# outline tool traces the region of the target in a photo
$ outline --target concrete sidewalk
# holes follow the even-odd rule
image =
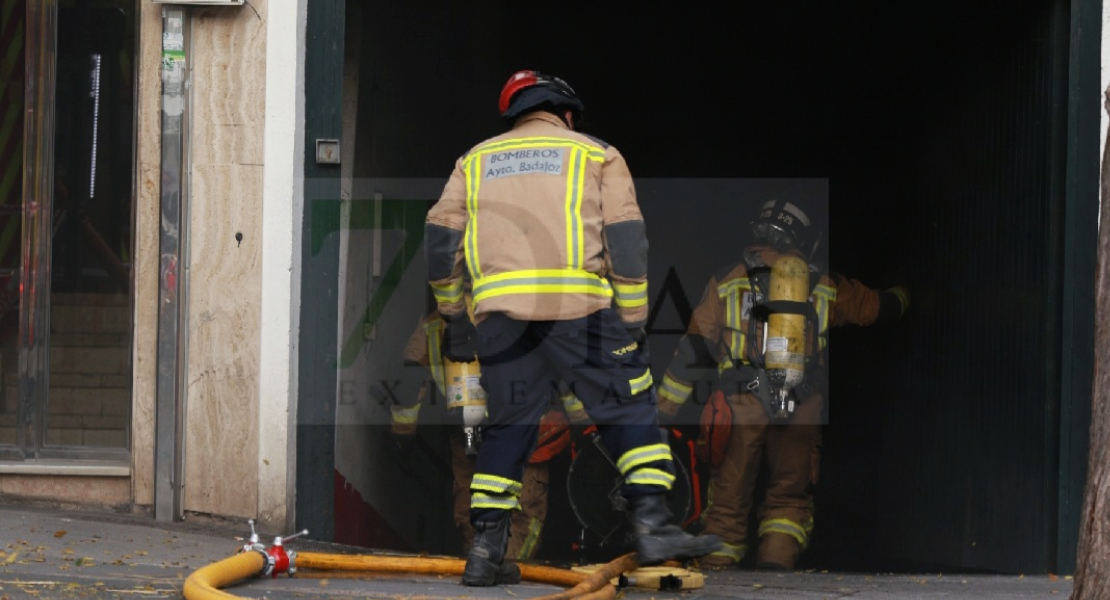
[[[197,517],[169,525],[130,515],[52,510],[0,505],[0,600],[71,598],[180,598],[184,579],[196,569],[233,554],[249,533],[247,525]],[[990,600],[1038,598],[1057,599],[1069,597],[1073,583],[1066,578],[940,574],[843,574],[818,572],[774,573],[751,571],[708,572],[704,589],[681,593],[626,590],[624,596],[631,599],[757,599],[780,598],[819,599],[945,599]],[[344,577],[333,574],[301,572],[297,577],[247,581],[226,590],[241,597],[270,599],[341,598],[528,598],[556,592],[558,588],[532,583],[489,589],[460,587],[455,577],[406,576]],[[287,548],[304,551],[350,553],[366,550],[297,538]],[[268,545],[273,536],[263,535],[263,542]]]

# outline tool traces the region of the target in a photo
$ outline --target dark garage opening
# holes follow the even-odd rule
[[[682,191],[682,180],[776,179],[765,187],[738,185],[747,195],[828,192],[828,267],[878,288],[904,283],[914,295],[911,311],[901,323],[883,329],[845,328],[831,334],[830,422],[825,431],[813,542],[800,567],[821,569],[1026,572],[1069,571],[1074,562],[1074,522],[1083,469],[1091,354],[1090,332],[1079,326],[1093,311],[1094,218],[1097,202],[1070,169],[1069,105],[1077,62],[1072,3],[1048,1],[983,4],[948,2],[910,7],[888,3],[747,3],[725,7],[573,5],[524,3],[502,6],[446,3],[437,11],[420,4],[348,2],[348,27],[360,47],[356,178],[446,178],[458,156],[478,141],[504,131],[496,112],[497,93],[509,74],[524,67],[564,76],[586,101],[587,131],[617,146],[644,185]],[[744,246],[751,205],[766,198],[707,199],[678,192],[642,202],[652,248],[651,297],[657,299],[668,273],[678,277],[687,302],[697,304],[707,278]],[[541,558],[567,558],[577,525],[563,498],[558,462],[552,466],[551,505]],[[652,333],[652,368],[659,378],[680,336]],[[416,549],[454,553],[453,532],[430,527]],[[405,502],[395,466],[375,475]],[[450,528],[448,484],[440,522]],[[421,438],[442,443],[430,428]],[[367,439],[367,453],[385,443]]]

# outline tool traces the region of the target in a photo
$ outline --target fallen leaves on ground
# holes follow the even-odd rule
[[[55,532],[54,531],[53,537],[57,538],[61,538],[65,536],[68,532],[65,530],[59,530]]]

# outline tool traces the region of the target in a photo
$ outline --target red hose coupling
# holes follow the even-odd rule
[[[268,574],[272,577],[276,577],[281,573],[287,573],[291,576],[295,571],[293,560],[286,551],[283,545],[274,545],[265,551],[272,563],[272,568]],[[293,555],[295,558],[295,551]]]

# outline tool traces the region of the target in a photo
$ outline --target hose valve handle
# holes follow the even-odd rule
[[[264,576],[268,575],[275,578],[279,573],[285,573],[291,577],[296,573],[296,560],[297,554],[294,550],[286,551],[284,547],[284,542],[308,533],[307,528],[296,533],[286,536],[275,536],[272,546],[265,553],[272,562],[273,568],[268,572],[264,572]]]
[[[255,527],[255,519],[248,519],[248,524],[251,530],[251,534],[249,538],[249,542],[251,545],[260,543],[260,539]]]
[[[304,529],[300,531],[290,535],[284,536],[277,536],[274,538],[273,545],[275,546],[279,546],[283,545],[283,543],[309,533],[308,529]]]

